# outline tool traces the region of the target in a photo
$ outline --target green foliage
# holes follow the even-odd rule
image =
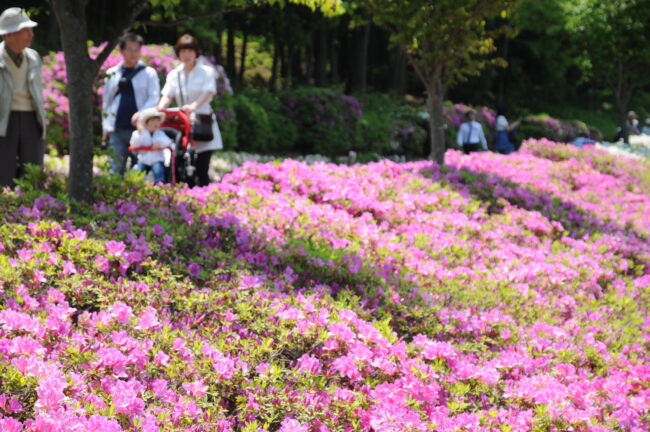
[[[361,123],[364,151],[382,154],[398,154],[413,158],[423,157],[428,126],[425,121],[418,115],[419,107],[413,107],[387,94],[371,93],[365,93],[357,96],[363,107],[363,116]]]
[[[614,2],[606,0],[589,0],[581,2],[572,2],[567,5],[568,13],[571,18],[569,22],[569,29],[576,43],[580,47],[579,58],[579,65],[584,75],[584,79],[608,88],[613,94],[613,100],[619,112],[619,118],[621,122],[635,90],[650,83],[650,76],[647,72],[650,67],[650,3],[643,0],[621,0]],[[627,126],[621,125],[625,131]]]
[[[418,73],[428,87],[434,84],[431,79],[443,79],[447,85],[465,80],[467,76],[476,74],[487,65],[494,62],[486,57],[494,48],[492,35],[488,33],[485,20],[496,15],[508,17],[508,10],[517,2],[512,0],[491,1],[487,0],[450,0],[433,2],[426,0],[411,1],[371,0],[366,2],[375,22],[391,30],[391,42],[404,48],[407,52]]]
[[[19,420],[23,421],[34,417],[34,406],[37,399],[37,393],[36,389],[38,385],[38,378],[32,374],[23,374],[14,366],[3,361],[0,355],[0,394],[5,395],[13,395],[24,408],[17,413],[10,415]]]
[[[272,131],[269,119],[266,110],[261,106],[244,95],[237,95],[234,106],[238,122],[237,135],[238,149],[262,153],[266,153],[270,147],[269,144],[272,135]]]
[[[297,139],[297,133],[296,126],[282,112],[279,97],[265,92],[255,92],[247,94],[239,94],[234,99],[234,106],[237,122],[237,150],[265,154],[274,153],[285,153],[292,150]]]
[[[218,118],[218,123],[224,146],[224,150],[230,151],[237,148],[238,126],[237,118],[235,108],[235,98],[231,93],[226,93],[218,98],[213,98],[213,106]]]
[[[360,120],[362,116],[362,108],[358,101],[354,98],[330,89],[302,88],[292,91],[284,92],[281,96],[285,114],[289,119],[295,123],[298,131],[298,137],[296,148],[300,153],[313,153],[331,156],[344,155],[350,150],[359,148],[362,137]]]

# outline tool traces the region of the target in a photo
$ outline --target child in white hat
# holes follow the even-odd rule
[[[165,114],[159,111],[155,108],[149,108],[141,111],[138,121],[137,128],[131,136],[130,145],[134,150],[138,152],[138,163],[131,169],[134,171],[142,171],[147,172],[152,171],[154,179],[156,183],[165,181],[165,171],[164,160],[165,162],[164,148],[172,148],[172,140],[160,129],[161,123],[165,118]],[[141,148],[145,147],[150,149],[138,151],[139,146]]]

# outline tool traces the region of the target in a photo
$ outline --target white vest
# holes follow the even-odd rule
[[[29,92],[27,80],[27,59],[24,57],[20,67],[17,66],[11,58],[7,62],[7,66],[12,78],[13,84],[12,107],[12,111],[16,111],[27,112],[35,110],[33,102]]]

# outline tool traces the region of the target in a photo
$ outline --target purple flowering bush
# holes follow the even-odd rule
[[[548,142],[530,141],[515,155],[448,153],[444,168],[426,161],[398,164],[386,161],[364,165],[307,164],[289,160],[281,163],[248,163],[207,188],[154,187],[131,175],[120,184],[98,176],[94,204],[70,209],[64,200],[65,178],[59,174],[35,172],[21,183],[21,191],[0,193],[0,431],[277,431],[286,432],[365,431],[523,431],[646,432],[649,426],[650,388],[650,180],[646,163]]]

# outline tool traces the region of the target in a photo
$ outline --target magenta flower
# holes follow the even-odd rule
[[[197,277],[200,275],[201,271],[201,266],[198,264],[193,262],[189,264],[188,268],[189,274],[193,277]]]
[[[147,307],[144,312],[142,312],[138,318],[137,324],[135,328],[141,330],[147,330],[157,326],[161,323],[158,321],[157,312],[153,307]]]
[[[107,254],[119,257],[125,251],[126,247],[126,246],[123,242],[119,241],[109,241],[105,243],[105,245]]]
[[[298,420],[287,418],[282,421],[280,429],[277,431],[282,432],[309,432],[309,428],[305,425],[301,424]]]
[[[320,362],[317,358],[309,354],[305,354],[299,358],[296,365],[297,369],[301,371],[309,374],[316,375],[320,374],[322,370],[322,366]]]

